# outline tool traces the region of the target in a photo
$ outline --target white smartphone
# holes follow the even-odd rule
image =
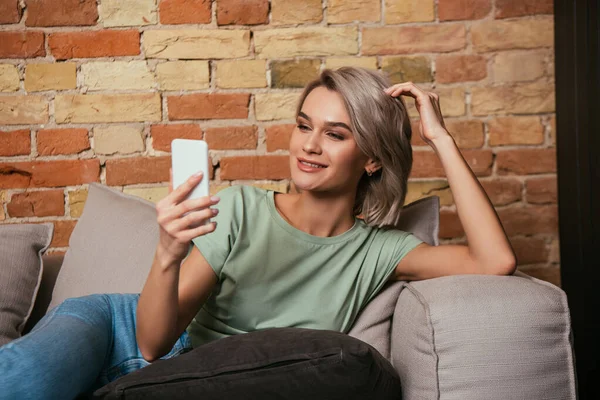
[[[206,142],[201,140],[181,139],[174,139],[171,143],[173,190],[174,190],[189,179],[192,175],[201,170],[204,174],[201,181],[189,194],[185,199],[193,199],[209,195],[209,178],[210,180],[208,165],[208,147]]]

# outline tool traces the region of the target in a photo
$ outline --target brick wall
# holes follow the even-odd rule
[[[395,82],[410,80],[439,93],[448,128],[494,203],[517,252],[521,270],[556,283],[559,279],[555,146],[553,21],[551,0],[65,0],[0,0],[0,222],[5,223],[52,221],[57,228],[51,251],[65,252],[69,237],[85,202],[88,182],[99,182],[154,201],[166,195],[170,162],[169,143],[175,137],[206,139],[211,149],[213,191],[235,183],[249,183],[289,191],[287,145],[296,99],[303,85],[326,67],[356,65],[387,71]],[[442,197],[441,238],[444,243],[465,241],[442,168],[435,155],[414,133],[415,159],[408,202],[432,193]]]

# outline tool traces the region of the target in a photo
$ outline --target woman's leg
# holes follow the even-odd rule
[[[0,399],[71,399],[82,393],[89,393],[114,379],[147,365],[138,348],[135,337],[135,312],[139,295],[135,294],[100,294],[68,299],[52,310],[26,335],[0,348]],[[169,354],[161,358],[169,358],[191,349],[191,344],[185,331]]]

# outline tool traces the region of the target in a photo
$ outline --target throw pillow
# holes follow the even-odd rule
[[[169,399],[173,400],[198,398],[203,400],[240,399],[292,399],[330,400],[375,399],[382,400],[399,398],[401,391],[398,375],[389,362],[368,344],[338,332],[298,328],[275,328],[233,336],[218,340],[199,347],[185,354],[166,360],[160,360],[121,378],[97,390],[93,398],[133,400]]]
[[[83,212],[70,237],[69,246],[55,284],[49,310],[67,298],[83,296],[96,293],[140,293],[151,266],[159,236],[155,205],[148,201],[119,191],[98,183],[90,183],[88,195]]]
[[[348,334],[365,342],[376,348],[386,359],[390,360],[390,343],[391,321],[400,292],[404,287],[402,282],[392,282],[385,285],[376,297],[361,311]],[[420,239],[432,246],[438,245],[439,219],[439,197],[431,196],[414,202],[404,207],[395,225],[399,229],[407,232],[411,232]]]
[[[42,255],[48,248],[52,239],[54,228],[53,223],[43,223],[41,224],[10,224],[0,225],[0,346],[20,337],[23,329],[31,313],[41,280],[43,268],[42,263]]]

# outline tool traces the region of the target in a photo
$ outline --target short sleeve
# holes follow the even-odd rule
[[[375,259],[372,271],[373,275],[370,284],[367,302],[371,300],[384,286],[400,261],[412,250],[423,242],[413,234],[405,231],[392,229],[388,230],[381,230],[374,240],[369,253],[373,254],[370,258]]]
[[[192,239],[193,244],[197,247],[207,261],[218,277],[221,281],[221,271],[229,255],[238,235],[240,225],[243,215],[243,200],[240,186],[234,186],[221,190],[217,195],[221,200],[213,207],[219,210],[219,214],[211,219],[217,223],[215,231]]]

